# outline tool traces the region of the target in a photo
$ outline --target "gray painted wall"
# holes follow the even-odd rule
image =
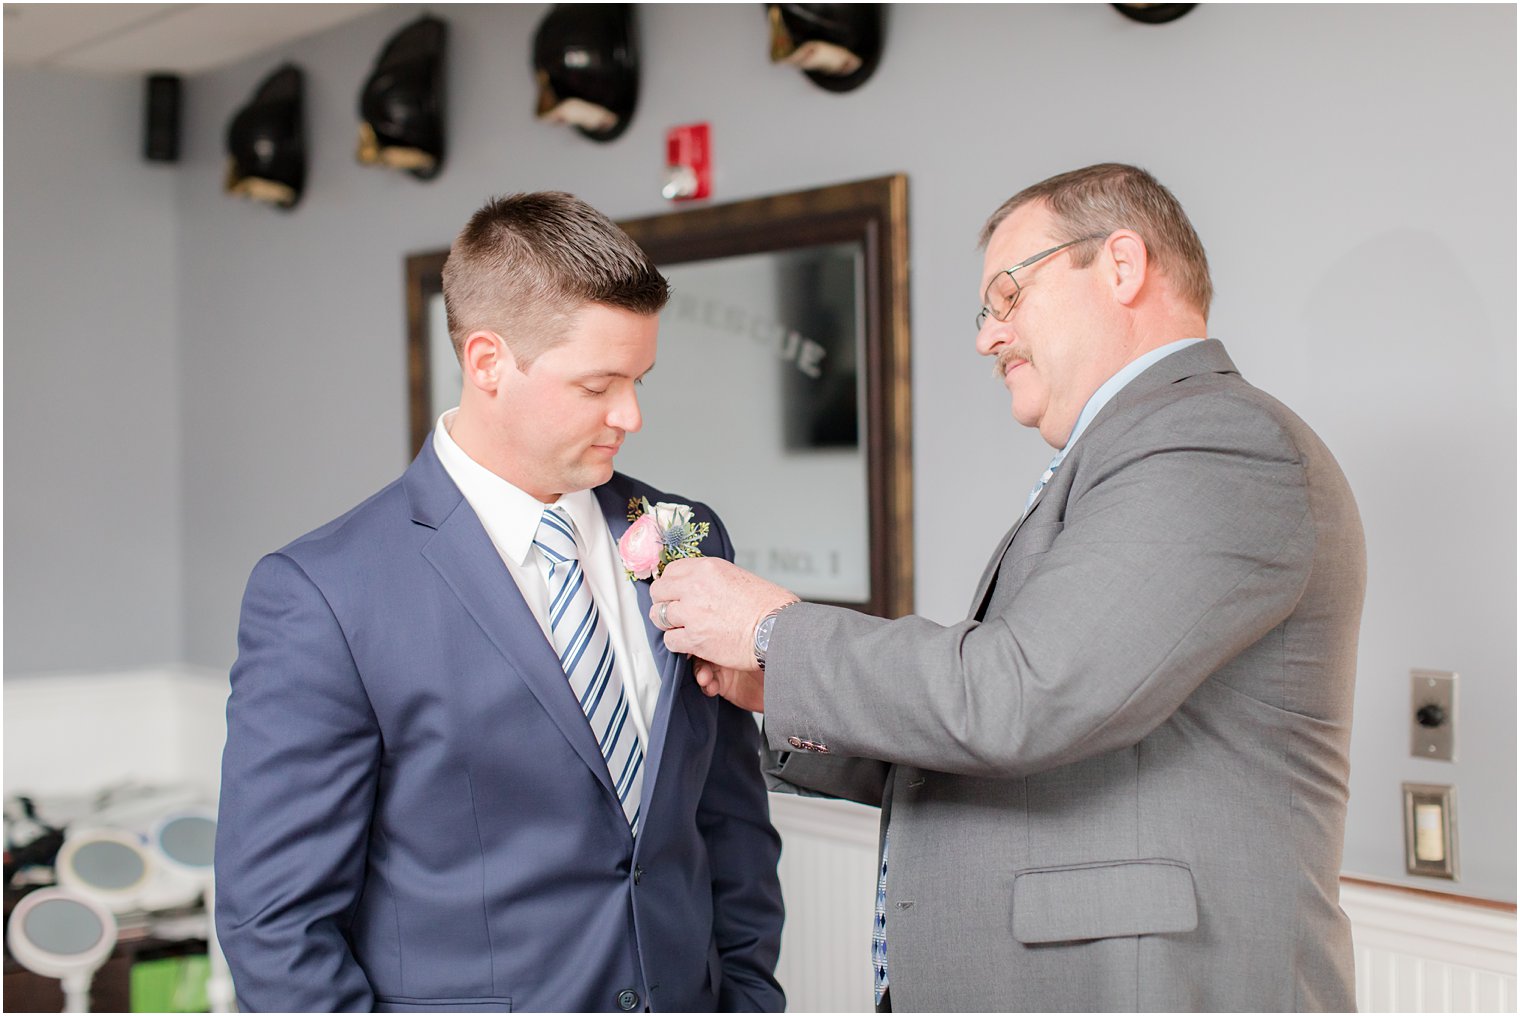
[[[222,668],[232,660],[240,587],[257,556],[341,512],[396,475],[406,462],[402,256],[443,246],[487,194],[550,187],[574,191],[617,218],[657,213],[665,128],[702,119],[713,124],[718,202],[900,171],[910,175],[918,610],[939,621],[959,619],[982,564],[1051,451],[1009,419],[1007,397],[973,349],[978,227],[988,212],[1020,186],[1062,170],[1108,158],[1147,165],[1182,198],[1209,249],[1219,293],[1211,323],[1249,379],[1278,395],[1318,429],[1344,465],[1362,506],[1369,541],[1370,585],[1362,636],[1346,870],[1440,888],[1402,875],[1399,782],[1413,780],[1459,786],[1463,876],[1455,891],[1515,899],[1515,410],[1515,11],[1511,6],[1202,6],[1171,26],[1137,26],[1104,6],[892,6],[885,60],[870,84],[849,95],[828,94],[768,60],[758,5],[641,6],[644,70],[641,106],[628,133],[609,146],[534,122],[528,44],[545,5],[433,7],[451,22],[451,163],[433,184],[358,166],[352,158],[357,90],[383,40],[421,8],[397,7],[189,85],[183,164],[177,171],[178,272],[156,292],[177,295],[181,387],[152,389],[180,407],[182,544],[162,557],[183,562],[183,660]],[[222,132],[231,115],[281,57],[306,67],[313,156],[305,201],[289,215],[221,195]],[[1407,758],[1408,668],[1447,668],[1463,674],[1460,760],[1451,765]],[[6,591],[51,569],[69,583],[88,583],[95,561],[64,539],[51,559],[9,559]],[[40,645],[11,627],[29,661],[110,655],[113,643]],[[164,435],[135,415],[106,437],[123,454]],[[952,500],[967,538],[949,543],[923,537]],[[93,517],[86,489],[64,486],[60,513]],[[82,433],[40,435],[68,453],[100,434],[86,423]],[[29,299],[12,258],[6,304]],[[31,386],[12,359],[7,397]],[[6,531],[10,551],[23,520],[13,513]],[[7,142],[14,98],[7,75]]]
[[[141,84],[53,73],[4,74],[4,257],[5,669],[7,673],[125,668],[180,659],[183,643],[180,408],[175,251],[177,171],[141,161]]]

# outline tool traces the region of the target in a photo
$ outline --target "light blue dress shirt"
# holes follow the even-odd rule
[[[1025,508],[1026,513],[1091,421],[1113,397],[1131,381],[1149,367],[1175,352],[1202,341],[1202,338],[1190,338],[1173,342],[1157,348],[1128,363],[1097,389],[1084,406],[1066,443],[1055,455],[1027,498]]]

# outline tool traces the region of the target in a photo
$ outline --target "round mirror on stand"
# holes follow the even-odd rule
[[[65,995],[65,1012],[89,1012],[90,988],[95,973],[109,956],[116,943],[117,927],[113,914],[95,899],[61,888],[48,888],[31,892],[17,904],[7,925],[7,944],[11,953],[21,965],[40,975],[60,979]]]
[[[153,882],[154,864],[140,837],[119,829],[75,827],[69,831],[55,861],[59,886],[100,902],[112,912],[118,914],[141,908]]]

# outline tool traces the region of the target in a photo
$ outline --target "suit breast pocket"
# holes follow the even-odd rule
[[[1014,938],[1028,945],[1121,937],[1192,932],[1198,920],[1195,888],[1190,868],[1184,862],[1167,859],[1136,859],[1031,869],[1015,873],[1013,892],[1012,919]]]

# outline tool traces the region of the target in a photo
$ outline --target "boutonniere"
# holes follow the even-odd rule
[[[628,518],[632,524],[617,543],[621,560],[630,581],[658,577],[669,562],[676,559],[703,556],[698,544],[709,534],[710,522],[692,523],[692,510],[689,505],[660,502],[651,506],[646,498],[632,498],[628,504]]]

